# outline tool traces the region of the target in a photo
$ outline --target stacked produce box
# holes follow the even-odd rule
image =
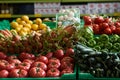
[[[118,79],[120,74],[120,69],[119,65],[120,57],[120,49],[120,44],[119,42],[120,38],[119,34],[120,35],[119,31],[120,27],[120,20],[118,19],[111,18],[107,17],[97,16],[92,17],[88,16],[84,16],[83,18],[85,23],[83,29],[80,30],[79,34],[81,34],[81,40],[76,44],[75,49],[75,62],[76,60],[79,66],[78,71],[79,79],[89,79],[93,80],[93,79],[97,80],[100,79],[104,80],[109,79],[113,80],[114,79]]]
[[[52,29],[41,20],[43,19],[37,18],[31,21],[29,17],[25,15],[21,17],[16,19],[10,23],[9,28],[8,26],[3,29],[0,30],[0,78],[5,79],[39,79],[63,80],[63,79],[67,80],[72,79],[72,80],[79,79],[92,79],[90,80],[97,79],[118,79],[120,75],[120,42],[120,20],[119,18],[117,19],[104,16],[95,15],[91,16],[85,16],[83,17],[84,23],[85,24],[81,26],[79,17],[80,15],[78,9],[68,9],[64,10],[64,9],[60,11],[60,13],[56,15],[57,25]]]
[[[42,19],[38,18],[37,18],[34,20],[30,20],[28,16],[25,15],[13,21],[8,25],[11,25],[3,28],[5,29],[1,29],[0,32],[0,78],[5,80],[8,79],[27,79],[31,80],[36,79],[44,79],[48,80],[49,79],[53,80],[53,79],[57,80],[61,80],[65,79],[69,80],[70,79],[75,80],[76,78],[76,66],[73,59],[74,53],[73,44],[71,43],[73,39],[72,35],[68,34],[67,33],[65,29],[61,28],[50,29],[50,27],[46,25],[46,24],[42,22]],[[66,41],[68,42],[66,45]],[[7,29],[11,28],[10,29],[10,30]]]

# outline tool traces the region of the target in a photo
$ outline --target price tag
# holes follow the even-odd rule
[[[0,18],[11,18],[11,14],[0,14]]]
[[[120,12],[116,12],[115,11],[114,16],[120,16]]]
[[[41,14],[35,14],[35,17],[41,17]]]

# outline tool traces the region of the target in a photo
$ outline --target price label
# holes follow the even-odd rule
[[[11,18],[11,14],[0,14],[0,18]]]
[[[35,14],[35,17],[41,17],[41,14]]]

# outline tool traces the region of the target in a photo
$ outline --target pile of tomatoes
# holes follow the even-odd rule
[[[71,48],[70,48],[65,51],[64,51],[61,49],[59,49],[54,52],[50,52],[45,55],[39,55],[35,56],[34,54],[23,52],[19,55],[17,56],[13,55],[7,56],[5,53],[1,52],[0,53],[0,78],[9,78],[7,77],[15,78],[32,77],[59,77],[65,73],[73,73],[74,69],[74,61],[72,57],[70,57],[74,55],[74,50]]]
[[[118,20],[114,20],[114,22],[112,18],[105,18],[101,16],[98,16],[94,18],[92,18],[89,16],[84,16],[83,19],[85,23],[85,25],[90,25],[92,28],[94,32],[94,34],[108,34],[108,35],[112,34],[116,34],[120,35],[120,21]]]

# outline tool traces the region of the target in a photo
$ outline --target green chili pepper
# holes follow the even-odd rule
[[[114,49],[119,50],[120,48],[120,43],[114,43],[113,46]]]
[[[99,42],[99,37],[95,37],[94,40],[97,42]]]
[[[106,48],[101,50],[101,51],[105,51],[108,52],[110,51]]]
[[[100,47],[100,48],[104,48],[104,43],[100,42],[96,42],[96,45]]]
[[[110,52],[113,53],[117,52],[117,50],[115,49],[110,49]]]
[[[88,46],[93,47],[95,44],[96,46],[96,41],[92,39],[91,39],[87,42]]]
[[[109,36],[107,34],[103,34],[101,35],[99,40],[102,42],[107,43],[105,42],[109,42]]]
[[[118,43],[120,43],[120,36],[117,40]]]
[[[113,44],[109,42],[104,44],[104,48],[111,49],[112,45]]]
[[[101,47],[99,46],[95,46],[94,49],[100,51],[101,49]]]
[[[115,34],[110,37],[110,42],[117,42],[119,37],[117,34]]]

